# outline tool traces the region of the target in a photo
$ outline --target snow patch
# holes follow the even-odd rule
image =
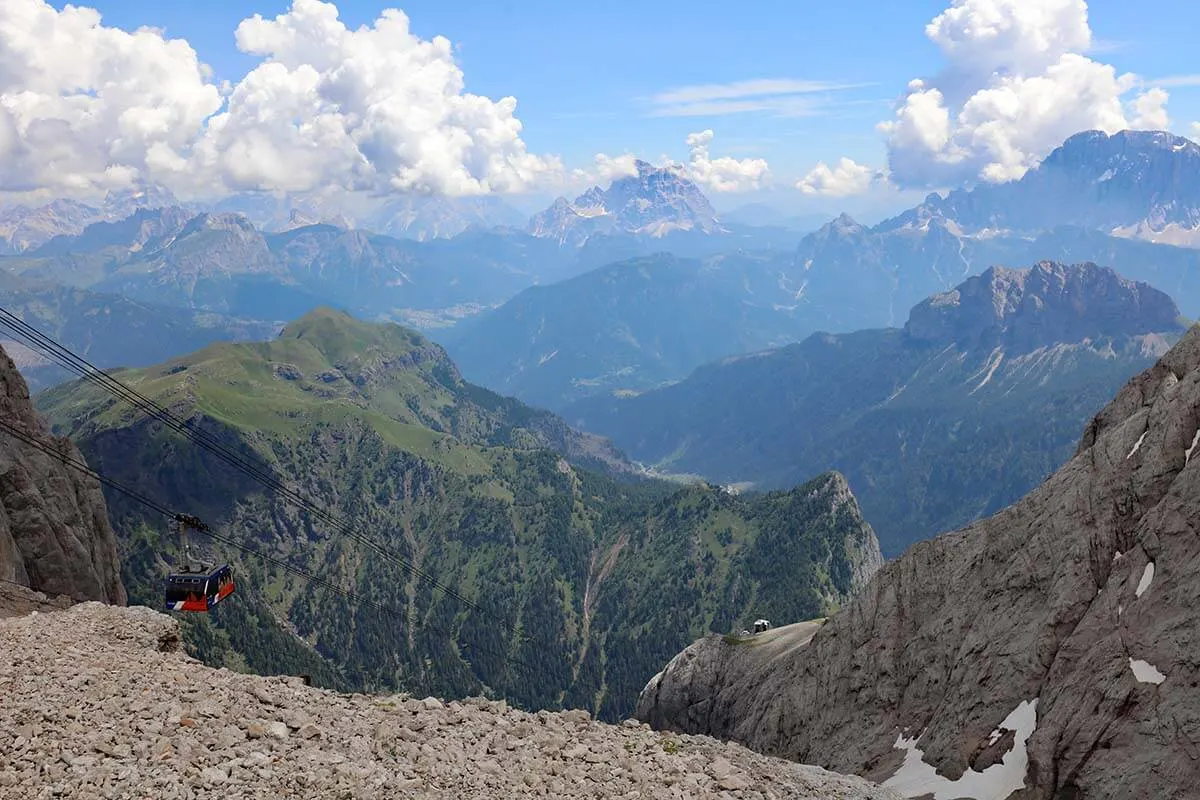
[[[1166,676],[1161,673],[1156,667],[1143,660],[1134,659],[1130,656],[1129,661],[1130,667],[1137,681],[1141,683],[1160,684],[1164,681]]]
[[[1116,175],[1115,170],[1110,168],[1103,173],[1097,180],[1097,184],[1098,183],[1106,182],[1112,179]]]
[[[1200,445],[1200,429],[1198,429],[1195,434],[1190,446],[1185,453],[1185,465],[1190,462],[1190,458],[1191,458],[1198,445]]]
[[[1122,558],[1123,554],[1119,550],[1114,553],[1113,562],[1114,564]]]
[[[997,728],[1015,730],[1015,742],[1000,763],[991,766],[981,772],[968,768],[958,780],[951,780],[937,773],[935,767],[925,763],[922,750],[916,745],[919,737],[910,739],[899,734],[894,748],[906,750],[904,761],[896,773],[882,784],[909,798],[931,794],[935,800],[957,800],[964,797],[973,800],[1003,800],[1024,787],[1028,764],[1027,742],[1036,728],[1036,708],[1037,698],[1018,705]],[[999,739],[998,733],[993,733],[992,744]]]
[[[541,366],[545,364],[555,357],[559,353],[558,349],[556,349],[551,352],[540,357],[539,360],[538,365]]]
[[[1130,459],[1133,455],[1139,451],[1147,435],[1148,431],[1141,433],[1141,435],[1127,455],[1126,460]]]
[[[1154,578],[1155,566],[1154,562],[1149,562],[1146,566],[1136,590],[1135,596],[1140,598],[1145,591],[1149,589]]]

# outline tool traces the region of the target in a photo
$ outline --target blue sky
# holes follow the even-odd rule
[[[663,155],[686,161],[688,133],[713,130],[712,155],[767,159],[777,184],[789,187],[818,161],[833,162],[844,156],[874,169],[887,165],[887,146],[874,125],[891,117],[910,80],[937,74],[947,61],[925,32],[925,26],[950,5],[950,0],[860,0],[844,3],[809,3],[762,0],[741,4],[700,0],[656,0],[652,2],[565,3],[546,0],[410,0],[400,4],[343,0],[337,3],[341,20],[351,27],[372,23],[384,8],[397,5],[409,16],[413,32],[425,39],[441,34],[451,40],[469,92],[493,98],[515,96],[522,138],[531,152],[559,155],[568,166],[586,166],[596,153],[631,153],[654,160]],[[1095,43],[1088,57],[1147,78],[1200,74],[1193,33],[1200,28],[1200,4],[1181,0],[1091,0],[1087,12]],[[268,19],[288,10],[284,0],[207,0],[203,3],[136,0],[94,0],[105,25],[131,30],[142,25],[162,27],[169,37],[185,37],[220,79],[236,82],[262,59],[239,52],[232,35],[239,22],[257,12]],[[791,90],[812,83],[812,91],[695,103],[663,102],[671,93],[699,86],[716,87],[768,79],[784,81]],[[1200,118],[1200,85],[1170,85],[1170,128],[1186,135]]]

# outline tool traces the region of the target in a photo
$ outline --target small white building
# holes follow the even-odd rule
[[[754,633],[759,633],[769,629],[771,626],[769,620],[763,619],[759,619],[754,622],[753,627]]]

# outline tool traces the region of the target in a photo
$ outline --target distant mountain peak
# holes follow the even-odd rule
[[[953,342],[968,348],[1002,347],[1023,353],[1055,344],[1107,337],[1126,337],[1180,330],[1179,311],[1172,298],[1148,285],[1123,278],[1113,270],[1091,263],[1071,264],[1043,261],[1023,270],[996,266],[968,279],[954,289],[933,296],[914,307],[904,331],[911,338],[936,344]]]
[[[855,220],[848,213],[844,213],[823,225],[818,231],[810,235],[820,239],[837,239],[854,238],[865,232],[866,228]]]
[[[721,231],[716,212],[699,187],[680,170],[669,165],[660,167],[639,160],[635,162],[636,174],[614,179],[607,190],[594,185],[571,201],[560,197],[548,208],[531,218],[529,229],[534,236],[557,239],[563,243],[580,245],[594,234],[632,234],[658,237],[677,230],[696,230],[708,233]]]

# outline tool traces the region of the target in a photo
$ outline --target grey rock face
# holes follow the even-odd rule
[[[1127,280],[1112,270],[1091,263],[1071,265],[1042,261],[1029,269],[991,268],[950,291],[935,295],[914,307],[904,331],[912,338],[936,344],[954,343],[967,349],[1002,347],[1019,354],[1055,344],[1107,337],[1125,337],[1172,330],[1178,326],[1179,309],[1168,295],[1144,283]]]
[[[900,795],[862,780],[767,757],[705,737],[660,735],[632,720],[619,726],[597,723],[583,710],[529,713],[481,697],[447,703],[433,697],[345,695],[303,686],[298,678],[266,678],[207,668],[178,652],[177,622],[143,607],[121,609],[85,602],[66,611],[0,620],[0,690],[0,798],[105,795],[104,785],[120,787],[112,796],[191,798],[510,798],[786,798],[797,800],[899,800]]]
[[[809,643],[778,649],[703,639],[676,658],[644,691],[638,716],[660,727],[730,738],[761,751],[858,774],[898,788],[909,796],[997,798],[1186,798],[1200,785],[1200,710],[1197,601],[1200,543],[1195,526],[1200,516],[1200,328],[1193,328],[1158,364],[1132,380],[1090,424],[1074,458],[1026,498],[990,519],[910,548],[900,559],[885,566],[855,602],[818,630]]]
[[[126,592],[121,582],[115,537],[109,523],[105,502],[98,482],[5,433],[0,431],[0,578],[52,595],[65,595],[77,600],[96,600],[116,604],[126,603]],[[0,419],[75,460],[84,461],[80,452],[68,439],[51,436],[33,409],[25,382],[9,356],[0,349]]]

